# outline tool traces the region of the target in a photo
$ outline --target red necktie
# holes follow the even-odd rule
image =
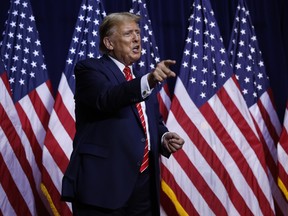
[[[143,160],[140,168],[140,172],[143,172],[148,166],[149,165],[148,144],[147,134],[146,125],[142,109],[140,103],[137,103],[136,106],[141,122],[142,125],[145,133],[146,138],[145,145]],[[133,79],[132,76],[130,68],[127,66],[126,66],[123,71],[125,75],[126,80],[129,81]]]

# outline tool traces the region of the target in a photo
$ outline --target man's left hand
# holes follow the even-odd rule
[[[173,132],[167,132],[164,136],[163,142],[167,149],[170,153],[173,153],[182,148],[182,147],[184,143],[184,141],[177,133]]]

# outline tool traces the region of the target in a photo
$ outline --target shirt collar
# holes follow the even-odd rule
[[[116,59],[109,55],[108,55],[117,66],[121,71],[124,75],[123,69],[124,71],[125,65]],[[132,75],[133,73],[133,69],[132,65],[127,66],[130,68]]]

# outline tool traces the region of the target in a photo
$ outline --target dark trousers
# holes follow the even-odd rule
[[[118,209],[109,209],[92,206],[84,204],[77,202],[72,202],[73,215],[78,216],[135,216],[146,216],[159,215],[159,213],[153,214],[152,201],[152,196],[150,184],[150,177],[149,168],[142,173],[139,173],[139,176],[133,192],[131,196],[127,202],[122,208]]]

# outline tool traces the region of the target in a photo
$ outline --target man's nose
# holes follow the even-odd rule
[[[133,37],[133,38],[135,41],[139,41],[140,39],[140,34],[138,32],[134,32]]]

